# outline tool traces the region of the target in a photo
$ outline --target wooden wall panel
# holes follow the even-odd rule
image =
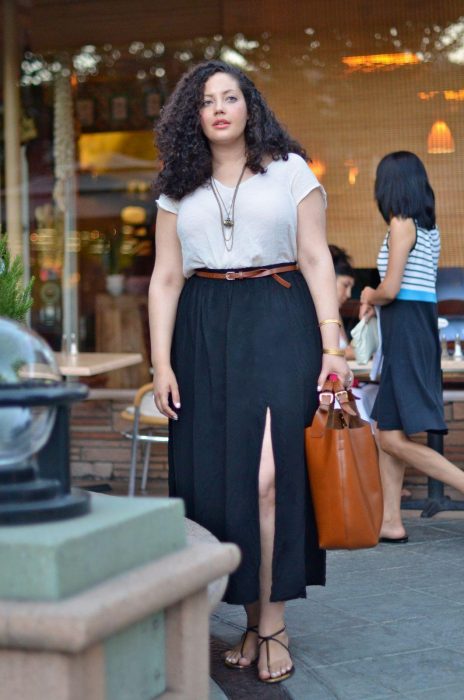
[[[464,266],[464,245],[462,231],[464,216],[464,101],[445,99],[445,90],[464,90],[463,66],[448,61],[446,54],[435,51],[431,61],[391,70],[350,73],[342,63],[343,55],[360,55],[361,49],[369,54],[397,51],[390,41],[378,41],[366,30],[361,48],[352,31],[351,15],[346,14],[343,24],[328,30],[313,22],[316,33],[310,37],[321,44],[313,53],[296,34],[265,38],[271,48],[266,57],[271,69],[256,71],[254,78],[278,116],[302,143],[313,158],[323,161],[326,171],[321,179],[329,195],[328,222],[329,240],[348,249],[358,267],[373,267],[375,263],[379,244],[385,233],[386,226],[378,213],[373,198],[375,169],[382,156],[394,150],[414,151],[424,162],[436,195],[438,223],[442,233],[441,266]],[[455,2],[440,30],[435,31],[435,13],[430,3],[422,7],[420,23],[407,25],[395,22],[404,49],[417,50],[424,46],[421,39],[430,36],[431,45],[439,37],[443,28],[459,18],[460,2]],[[427,154],[427,135],[435,119],[444,119],[452,131],[455,143],[455,153],[436,155]],[[348,178],[350,164],[359,169],[355,184],[349,185]],[[431,100],[419,100],[420,91],[437,93]],[[391,38],[383,25],[377,28],[382,36]],[[392,7],[399,7],[401,0],[393,0]],[[331,13],[332,3],[325,5],[327,13]]]
[[[427,18],[428,10],[433,9],[433,23],[442,23],[454,15],[458,16],[463,10],[462,3],[457,0],[443,0],[439,3],[429,0],[397,0],[383,3],[370,0],[306,0],[241,0],[222,0],[224,30],[225,34],[240,32],[254,34],[266,32],[276,36],[298,36],[306,27],[316,27],[320,30],[348,26],[351,36],[361,42],[371,31],[378,31],[381,26],[388,28],[403,24],[408,20],[414,24],[421,23]]]
[[[370,30],[376,30],[381,26],[388,28],[406,21],[420,22],[427,13],[426,4],[433,5],[433,22],[444,22],[454,13],[459,0],[443,0],[439,3],[420,0],[398,0],[393,3],[374,3],[370,0],[331,0],[324,2],[317,0],[289,0],[286,4],[279,0],[171,0],[43,0],[18,0],[18,7],[25,30],[24,37],[34,51],[44,51],[71,48],[91,43],[101,45],[109,41],[113,43],[127,43],[132,40],[178,40],[221,33],[231,35],[239,32],[257,35],[264,32],[289,38],[300,36],[306,27],[331,28],[349,25],[350,32],[360,48]],[[0,0],[0,9],[4,3]]]
[[[221,31],[222,24],[221,5],[220,0],[116,0],[79,0],[79,2],[67,2],[39,0],[33,3],[31,10],[31,45],[34,51],[54,50],[80,46],[84,44],[127,43],[135,40],[144,41],[187,39],[196,36],[213,35]]]

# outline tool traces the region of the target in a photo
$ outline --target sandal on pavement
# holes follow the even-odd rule
[[[289,647],[275,637],[285,631],[286,627],[285,625],[284,627],[271,635],[265,636],[258,635],[259,638],[258,651],[263,643],[266,645],[266,651],[268,672],[271,674],[270,665],[270,658],[269,643],[274,642],[280,645],[289,653]],[[266,679],[259,678],[260,681],[266,683],[278,683],[287,679],[292,676],[296,668],[292,665],[292,668],[288,671],[278,676],[274,677],[271,676]]]
[[[239,664],[239,659],[235,663],[227,660],[227,658],[224,658],[224,664],[229,668],[237,670],[243,670],[248,668],[257,662],[257,657],[248,664],[244,665]],[[239,658],[243,657],[244,648],[248,634],[252,632],[258,634],[258,625],[256,625],[247,627],[241,638],[240,654]]]

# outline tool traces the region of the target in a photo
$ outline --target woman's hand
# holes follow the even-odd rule
[[[375,316],[375,309],[372,300],[374,294],[376,290],[371,287],[367,286],[361,291],[360,301],[359,320],[364,318],[367,322],[371,317]]]
[[[375,309],[371,304],[365,303],[361,303],[359,313],[359,319],[365,319],[367,322],[372,316],[373,318],[376,314]]]
[[[154,397],[155,403],[159,411],[166,417],[175,420],[179,419],[177,413],[173,411],[169,405],[169,398],[171,395],[172,403],[177,410],[181,407],[179,390],[175,375],[171,367],[167,367],[160,370],[156,371],[153,383],[154,391]]]
[[[343,383],[346,388],[350,388],[353,381],[353,374],[349,367],[345,357],[323,354],[321,372],[318,379],[318,391],[320,391],[328,377],[329,374],[336,374]]]
[[[374,294],[376,290],[371,287],[367,286],[363,288],[363,289],[360,296],[360,300],[361,304],[365,304],[372,305],[372,297]]]

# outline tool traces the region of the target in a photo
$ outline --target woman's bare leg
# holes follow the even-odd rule
[[[406,533],[402,520],[401,511],[401,495],[405,469],[404,463],[381,449],[379,449],[379,466],[382,484],[384,508],[380,537],[397,538],[405,537]]]
[[[401,511],[401,498],[405,467],[404,462],[389,454],[383,449],[380,443],[380,434],[376,422],[374,425],[374,434],[378,449],[379,467],[382,485],[383,495],[383,519],[380,533],[380,537],[397,538],[405,537],[406,533],[402,520]]]
[[[261,541],[260,598],[260,610],[259,635],[264,636],[272,635],[285,626],[284,617],[285,604],[281,602],[270,602],[272,582],[272,568],[275,525],[275,467],[271,436],[271,416],[268,408],[266,418],[259,473],[259,510]],[[269,642],[270,662],[268,667],[265,642],[261,645],[259,654],[258,669],[260,678],[264,680],[270,677],[278,677],[290,671],[293,665],[289,654],[280,644]],[[288,635],[284,632],[276,637],[280,641],[288,647]]]
[[[379,436],[381,447],[389,454],[404,461],[408,465],[413,467],[431,477],[439,480],[464,493],[464,472],[453,464],[442,455],[428,446],[414,442],[401,431],[379,431]]]
[[[404,463],[419,470],[428,476],[440,480],[464,493],[464,472],[436,451],[427,446],[414,442],[401,431],[378,431],[378,438],[380,447],[379,454],[379,461],[384,497],[384,517],[380,536],[393,537],[403,537],[405,532],[401,517],[401,491],[404,473]]]

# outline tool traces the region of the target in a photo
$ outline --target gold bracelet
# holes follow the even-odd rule
[[[342,325],[339,319],[326,319],[319,322],[319,327],[322,327],[323,325],[330,324],[337,324],[341,329],[341,325]]]
[[[322,352],[325,354],[343,357],[345,357],[345,352],[343,349],[335,348],[323,348]]]

